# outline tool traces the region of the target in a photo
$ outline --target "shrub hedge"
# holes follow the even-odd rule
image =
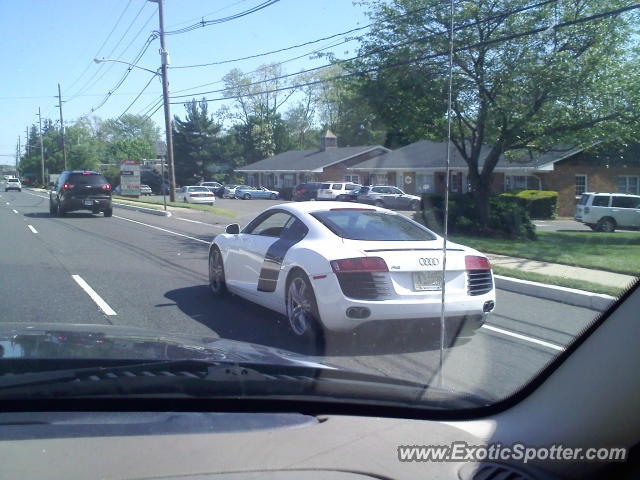
[[[552,191],[523,190],[504,193],[500,195],[501,197],[516,198],[526,209],[530,217],[536,219],[551,219],[557,217],[557,210],[558,192]]]
[[[511,197],[494,196],[490,198],[490,212],[489,223],[485,229],[480,225],[474,210],[474,200],[470,193],[464,194],[450,194],[449,199],[449,211],[448,232],[453,234],[458,233],[463,234],[535,239],[535,227],[531,221],[527,211],[521,200]],[[422,199],[423,210],[414,214],[414,219],[441,234],[443,230],[444,208],[444,196],[439,194],[423,194]]]

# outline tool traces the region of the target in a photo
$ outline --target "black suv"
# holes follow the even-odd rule
[[[295,201],[305,201],[314,199],[317,199],[318,189],[321,188],[322,184],[321,182],[307,182],[298,185],[293,189],[292,199]]]
[[[105,217],[112,217],[112,188],[103,174],[93,171],[64,171],[59,177],[57,183],[53,185],[50,194],[49,210],[51,215],[61,216],[70,211],[83,210],[88,210],[95,214],[103,211]]]

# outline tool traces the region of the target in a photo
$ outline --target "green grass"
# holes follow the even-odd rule
[[[173,202],[167,201],[168,206],[198,210],[212,213],[216,215],[224,216],[232,218],[236,218],[238,215],[234,212],[230,210],[218,207],[201,204],[194,204],[178,202]],[[113,195],[113,198],[119,200],[123,200],[137,204],[164,205],[162,200],[139,198],[141,199],[133,199],[117,195]]]
[[[628,232],[598,233],[590,231],[582,232],[537,232],[538,241],[475,237],[463,235],[451,235],[451,240],[477,249],[485,253],[492,253],[582,267],[602,270],[632,275],[640,275],[640,232]]]
[[[117,203],[121,203],[123,204],[136,206],[153,209],[154,210],[162,210],[162,207],[160,206],[149,204],[144,205],[140,205],[141,202],[138,202],[134,200],[131,200],[120,197],[113,196]]]
[[[625,290],[619,288],[602,285],[596,283],[562,277],[541,274],[537,273],[511,269],[494,265],[492,268],[495,274],[505,276],[531,281],[547,284],[588,291],[589,292],[604,294],[616,297],[620,296]]]

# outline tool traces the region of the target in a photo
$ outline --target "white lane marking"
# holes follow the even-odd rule
[[[202,243],[209,245],[211,242],[203,240],[183,234],[166,229],[152,225],[141,222],[127,218],[118,216],[113,214],[113,217],[127,221],[145,226],[175,235],[183,237]]]
[[[20,213],[15,209],[13,209],[13,212],[16,214]]]
[[[481,328],[485,328],[492,331],[505,335],[509,336],[540,345],[549,348],[560,351],[564,351],[565,347],[551,343],[531,337],[530,337],[506,330],[488,325],[484,324]]]
[[[107,315],[113,316],[117,314],[93,289],[80,275],[72,275],[72,277],[76,282],[90,297],[103,312]]]
[[[10,202],[6,202],[6,205],[10,205]]]
[[[207,225],[208,227],[221,228],[225,228],[219,225],[214,225],[213,223],[201,222],[197,220],[189,220],[188,218],[174,217],[177,220],[181,220],[184,222],[197,223],[201,225]]]
[[[37,194],[26,191],[25,192],[25,193],[42,198],[48,199],[50,197],[46,196]]]
[[[32,232],[32,233],[36,234],[38,233],[36,229],[31,225],[28,225],[28,227]]]

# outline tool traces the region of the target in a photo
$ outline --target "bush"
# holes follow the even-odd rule
[[[524,205],[530,217],[536,219],[551,219],[557,217],[557,208],[558,192],[551,191],[523,190],[521,191],[510,192],[501,194],[501,197],[516,199]]]
[[[494,236],[535,239],[535,227],[531,221],[523,199],[516,197],[495,196],[490,198],[490,213],[488,225],[485,229],[480,225],[475,213],[473,196],[468,192],[467,194],[450,194],[449,199],[449,211],[448,232],[452,234],[464,234]],[[444,205],[444,196],[437,194],[423,194],[422,200],[423,210],[414,214],[414,219],[438,233],[443,233]]]

